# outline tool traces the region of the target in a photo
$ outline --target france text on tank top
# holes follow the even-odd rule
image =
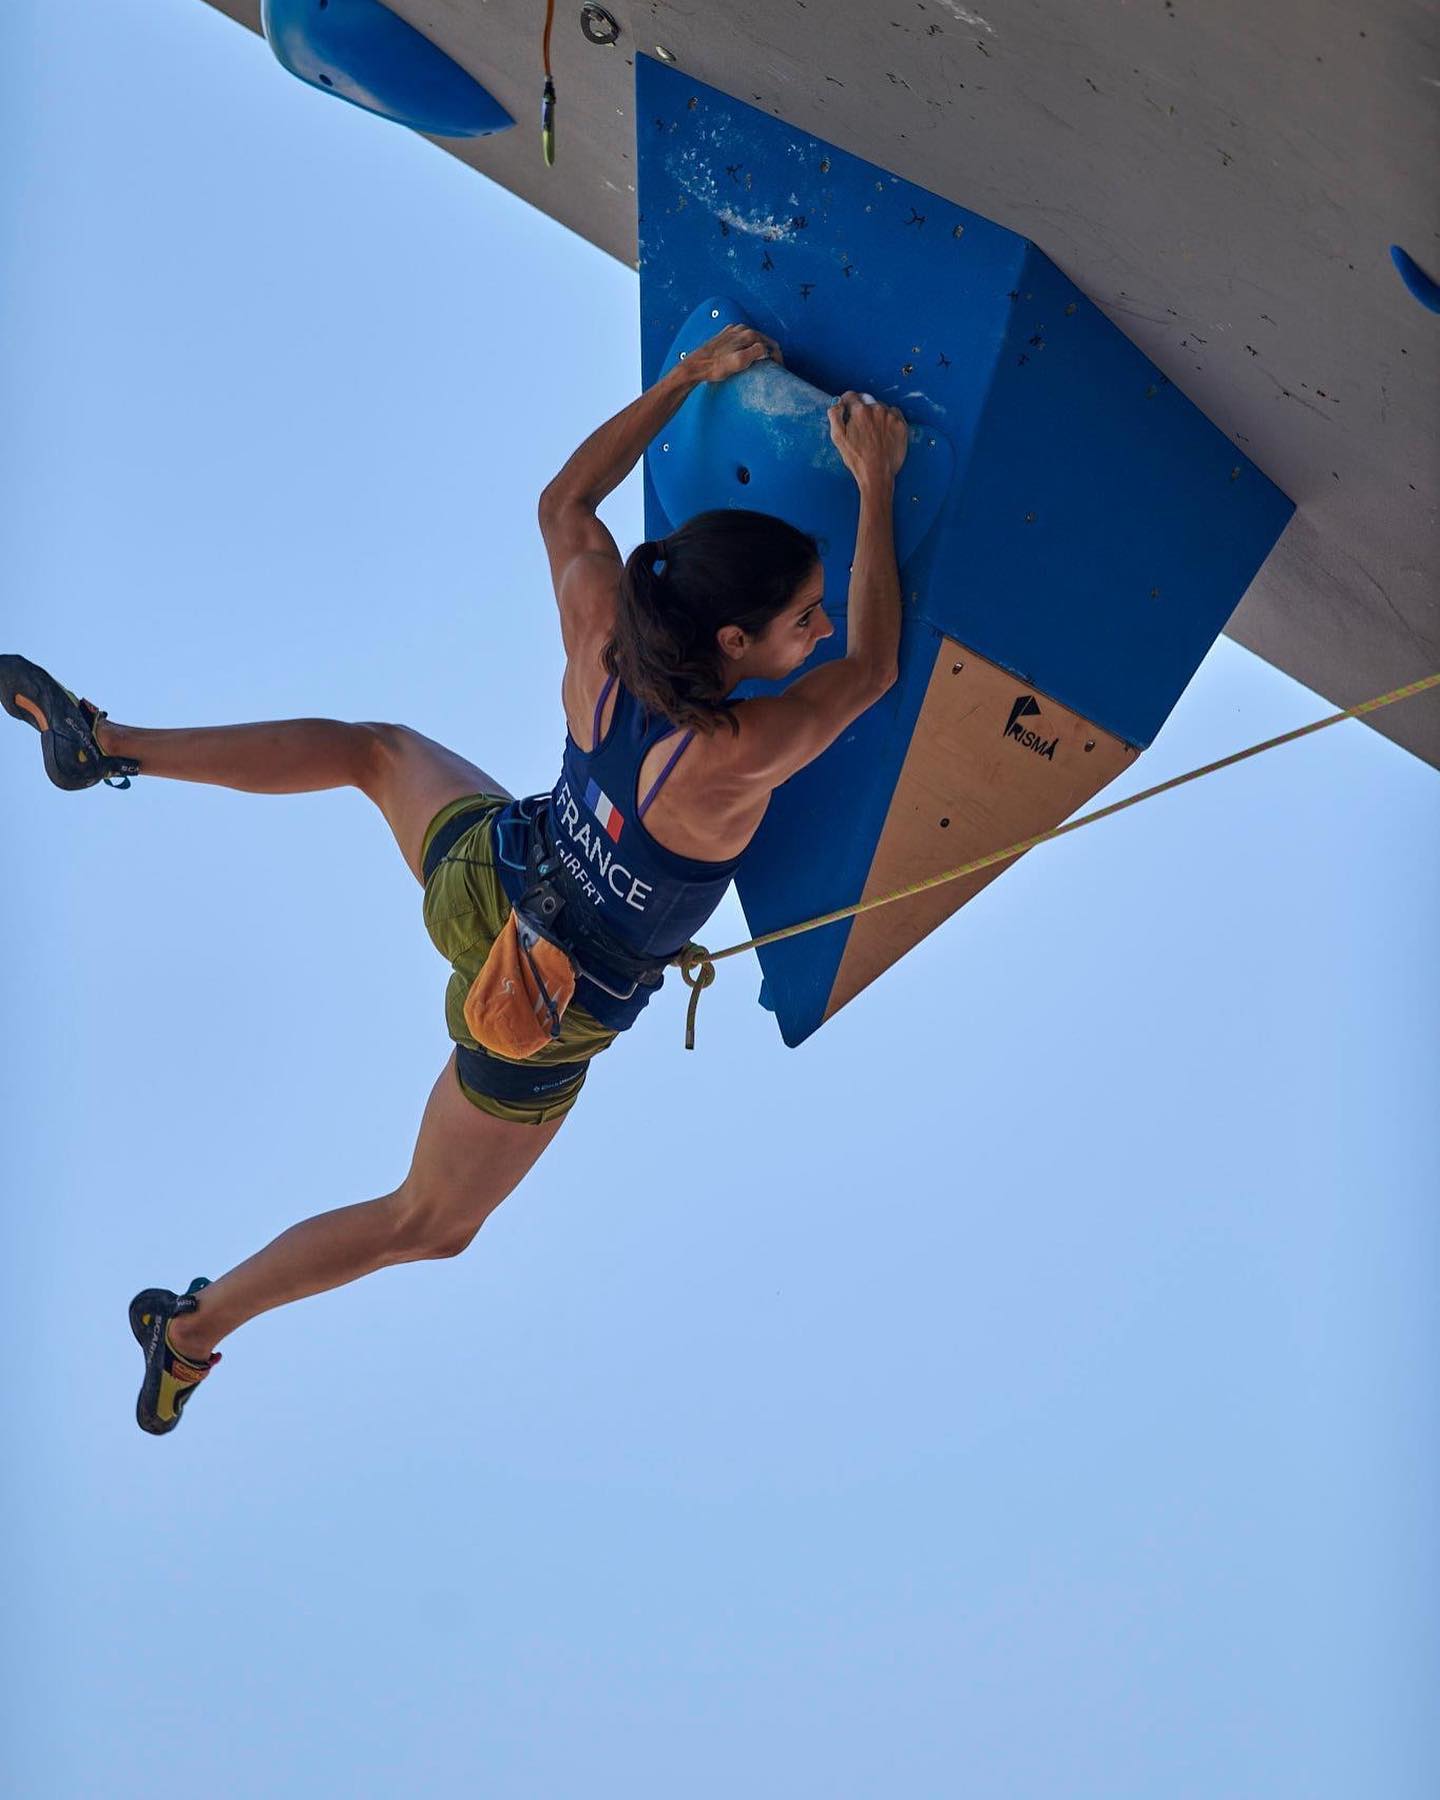
[[[583,751],[568,731],[561,775],[551,796],[550,823],[552,842],[574,892],[590,902],[596,922],[638,954],[667,957],[685,946],[710,916],[728,888],[740,857],[712,863],[683,856],[659,844],[643,825],[644,815],[690,742],[694,732],[679,732],[666,718],[651,716],[613,675],[609,678],[596,706],[590,741],[595,741],[607,699],[615,692],[615,708],[603,741],[594,751]],[[623,1001],[581,976],[575,1001],[607,1028],[624,1029],[633,1022],[657,988],[642,985]],[[672,735],[676,745],[644,795],[639,792],[639,775],[648,750]],[[507,892],[517,885],[518,873],[505,866],[500,870]]]

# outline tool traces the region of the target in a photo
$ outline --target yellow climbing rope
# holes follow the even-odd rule
[[[1180,775],[998,851],[981,856],[951,870],[915,882],[893,892],[781,928],[712,953],[697,943],[690,945],[674,960],[691,992],[686,1021],[686,1049],[693,1049],[699,994],[715,980],[715,964],[721,960],[885,906],[1015,858],[1041,844],[1111,816],[1165,792],[1341,722],[1357,718],[1440,686],[1439,672],[1385,694],[1260,743]]]

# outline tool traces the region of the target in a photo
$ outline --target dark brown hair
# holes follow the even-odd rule
[[[793,598],[820,559],[818,540],[775,516],[745,509],[722,509],[697,514],[664,539],[642,542],[629,554],[620,584],[615,632],[604,653],[605,664],[647,709],[679,725],[711,731],[721,719],[737,728],[723,704],[729,670],[715,634],[729,624],[758,637]]]

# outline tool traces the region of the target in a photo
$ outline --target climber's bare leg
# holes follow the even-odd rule
[[[556,1135],[564,1119],[535,1127],[496,1119],[476,1108],[460,1090],[452,1057],[433,1088],[423,1116],[410,1170],[399,1189],[385,1196],[318,1215],[292,1227],[200,1293],[196,1312],[178,1315],[169,1325],[170,1344],[183,1355],[202,1362],[219,1341],[259,1313],[346,1283],[396,1262],[456,1256],[467,1247],[484,1221],[515,1188]]]
[[[98,726],[97,739],[107,754],[138,760],[144,775],[206,783],[254,793],[287,794],[350,786],[364,792],[382,811],[413,874],[420,880],[420,849],[427,826],[444,805],[471,793],[489,793],[509,798],[504,786],[463,757],[404,725],[302,719],[227,726],[172,729],[133,728],[106,719]]]

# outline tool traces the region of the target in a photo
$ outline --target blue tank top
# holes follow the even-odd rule
[[[644,827],[643,817],[694,735],[648,713],[612,674],[607,681],[595,709],[592,743],[597,737],[606,701],[615,692],[615,708],[604,738],[593,751],[582,750],[568,730],[561,774],[549,800],[549,833],[575,904],[594,908],[590,918],[624,946],[642,956],[669,957],[685,946],[714,911],[732,881],[740,856],[713,863],[685,857],[661,845]],[[659,987],[641,983],[623,1000],[581,975],[575,1001],[609,1029],[627,1029]],[[513,903],[524,888],[524,857],[506,853],[507,823],[525,803],[511,802],[498,822],[502,884]],[[674,735],[678,742],[645,795],[639,793],[639,776],[645,757],[656,744]]]

